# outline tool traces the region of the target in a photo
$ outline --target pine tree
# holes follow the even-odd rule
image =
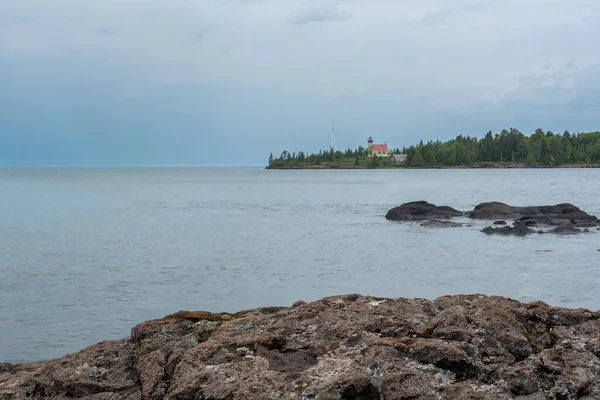
[[[420,151],[421,150],[416,149],[411,159],[410,161],[409,159],[409,164],[415,166],[423,166],[424,164],[424,159]]]

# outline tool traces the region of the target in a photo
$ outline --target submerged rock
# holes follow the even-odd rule
[[[288,308],[263,308],[232,314],[214,314],[203,312],[181,312],[164,319],[145,322],[135,327],[129,340],[103,342],[58,360],[28,365],[0,364],[0,399],[173,399],[475,399],[600,399],[600,312],[551,307],[541,302],[525,304],[507,298],[478,295],[445,296],[432,301],[420,299],[388,299],[346,294]]]
[[[439,206],[423,201],[416,201],[403,204],[388,211],[385,217],[386,219],[396,221],[412,221],[425,220],[446,219],[463,215],[463,213],[448,206]]]
[[[493,228],[492,226],[488,226],[480,231],[487,234],[495,234],[509,236],[507,235],[524,236],[533,233],[540,233],[532,229],[525,224],[521,223],[514,223],[513,226],[504,226],[497,228]]]
[[[548,233],[562,235],[571,235],[583,233],[590,233],[589,229],[580,229],[572,225],[561,225],[553,229],[546,231],[532,229],[530,223],[519,221],[515,221],[512,226],[506,226],[495,228],[489,226],[481,230],[481,232],[488,234],[523,236],[536,233],[541,234]]]
[[[597,221],[594,221],[590,222],[584,222],[576,223],[575,226],[579,228],[593,228],[599,225],[600,225],[600,223]]]
[[[507,225],[507,222],[503,220],[498,220],[500,221],[496,221],[492,224],[497,225]]]
[[[580,229],[573,226],[559,226],[549,231],[549,233],[551,233],[563,235],[567,235],[578,234],[583,232],[585,232]]]
[[[464,226],[462,224],[450,221],[440,220],[431,220],[433,221],[428,221],[421,224],[420,226],[425,227],[445,228],[454,227],[460,227]]]

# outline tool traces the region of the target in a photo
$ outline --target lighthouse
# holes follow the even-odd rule
[[[372,137],[368,137],[368,156],[371,157],[375,156],[378,157],[388,157],[392,154],[391,153],[388,149],[387,143],[381,144],[374,144],[373,141]]]

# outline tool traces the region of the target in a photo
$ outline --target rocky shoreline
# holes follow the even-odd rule
[[[600,220],[595,216],[587,213],[569,203],[545,206],[537,206],[517,207],[498,202],[490,202],[478,204],[472,211],[460,211],[448,206],[439,206],[423,201],[416,201],[403,204],[388,211],[385,218],[389,220],[401,222],[412,221],[420,221],[424,227],[463,227],[460,223],[449,221],[453,218],[464,217],[474,220],[487,220],[494,221],[492,225],[484,228],[480,231],[487,234],[511,235],[522,236],[535,233],[540,234],[550,233],[564,235],[595,232],[600,230]],[[509,219],[513,221],[511,227],[506,223]]]
[[[443,399],[487,400],[498,399],[543,400],[600,399],[600,311],[551,307],[541,302],[523,303],[505,298],[480,295],[443,296],[433,301],[421,299],[388,299],[357,295],[328,297],[312,303],[297,302],[291,307],[268,307],[228,314],[183,311],[158,320],[148,321],[133,328],[129,340],[103,342],[57,360],[34,364],[0,364],[0,400],[36,399],[311,399],[412,399],[416,400]]]

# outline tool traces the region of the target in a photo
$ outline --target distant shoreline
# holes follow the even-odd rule
[[[573,164],[551,165],[538,165],[516,164],[509,163],[511,164],[477,164],[470,166],[390,166],[378,167],[356,166],[317,165],[276,166],[268,166],[264,169],[283,170],[318,170],[333,169],[354,170],[358,169],[362,170],[375,169],[570,169],[593,168],[600,168],[600,164]]]

